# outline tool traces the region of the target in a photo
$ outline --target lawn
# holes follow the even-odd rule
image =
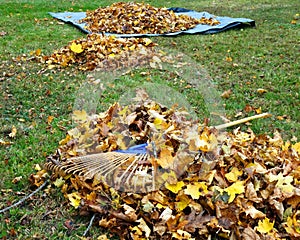
[[[25,60],[40,48],[43,55],[49,54],[65,45],[70,41],[85,35],[77,29],[52,19],[47,12],[76,11],[84,11],[111,4],[115,1],[59,1],[50,1],[0,0],[0,66],[1,70],[0,79],[1,94],[0,103],[0,140],[11,144],[0,143],[0,175],[3,179],[0,183],[0,210],[33,191],[27,179],[35,170],[36,163],[42,165],[48,155],[54,153],[60,141],[72,126],[71,115],[77,91],[89,74],[70,67],[60,71],[55,69],[41,73],[42,64]],[[242,17],[256,20],[256,28],[235,29],[212,35],[184,35],[170,38],[156,37],[151,39],[161,47],[185,54],[205,69],[209,74],[218,93],[215,97],[222,100],[226,118],[233,120],[253,115],[259,112],[270,112],[273,117],[254,121],[248,126],[242,126],[243,130],[250,126],[256,134],[272,134],[277,129],[282,135],[285,141],[300,139],[300,88],[299,37],[300,23],[293,20],[300,8],[299,0],[285,0],[245,1],[247,0],[209,1],[146,1],[154,6],[183,7],[200,11],[206,11],[219,16]],[[78,239],[86,229],[91,216],[78,216],[77,211],[70,207],[58,189],[50,188],[45,192],[40,192],[20,206],[0,215],[0,238],[29,239]],[[197,91],[192,90],[185,92],[195,112],[200,112]],[[136,75],[132,78],[125,76],[123,83],[125,89],[129,89],[133,81],[146,81],[144,76]],[[109,95],[102,101],[108,103],[119,97],[117,90],[115,94]],[[91,229],[90,236],[99,236],[104,231],[95,227]],[[17,131],[14,137],[9,136],[14,126]],[[220,97],[226,91],[231,92],[224,98]],[[178,92],[180,86],[175,85]]]

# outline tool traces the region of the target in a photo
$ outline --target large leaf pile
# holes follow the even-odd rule
[[[112,36],[106,36],[99,34],[90,34],[85,38],[81,38],[71,41],[68,45],[63,47],[58,50],[54,51],[51,55],[39,57],[40,60],[48,65],[48,68],[65,67],[72,65],[76,66],[81,70],[93,70],[96,68],[105,68],[114,69],[118,67],[125,67],[123,66],[118,66],[121,62],[129,61],[129,58],[137,58],[140,62],[142,58],[146,58],[153,55],[153,50],[152,49],[156,44],[147,38],[131,38],[125,39]]]
[[[87,23],[86,29],[92,32],[100,33],[101,32],[124,34],[159,34],[183,31],[194,27],[198,24],[216,25],[220,23],[217,20],[212,18],[208,19],[203,17],[200,19],[196,19],[186,15],[177,15],[172,11],[170,11],[166,8],[157,8],[147,4],[130,2],[126,3],[122,2],[117,2],[110,6],[86,12],[86,17],[80,21]]]
[[[210,239],[214,237],[228,239],[300,239],[299,209],[300,195],[300,143],[284,142],[277,131],[273,136],[263,135],[256,136],[251,129],[243,132],[238,128],[229,133],[218,133],[213,128],[205,127],[187,117],[183,110],[174,108],[169,109],[155,102],[145,100],[145,96],[140,91],[140,102],[131,106],[121,106],[114,104],[106,112],[93,116],[87,116],[84,111],[76,111],[74,116],[78,123],[76,127],[68,132],[66,138],[61,141],[58,151],[48,158],[48,168],[53,170],[52,179],[55,186],[60,187],[69,203],[83,214],[93,211],[99,213],[96,224],[116,233],[123,239]],[[74,156],[125,149],[133,145],[153,140],[158,148],[156,162],[159,167],[166,170],[163,186],[156,191],[140,193],[134,192],[121,192],[101,181],[86,181],[75,174],[66,174],[59,170],[60,163]],[[30,178],[34,185],[40,185],[44,178],[46,170],[42,170]],[[170,168],[170,163],[177,163],[176,168]],[[180,161],[175,157],[181,155]]]

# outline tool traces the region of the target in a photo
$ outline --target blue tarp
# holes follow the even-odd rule
[[[181,34],[199,34],[197,33],[206,34],[212,34],[224,31],[232,28],[249,26],[254,28],[255,24],[255,21],[250,19],[244,18],[236,18],[215,16],[207,12],[198,12],[191,10],[183,8],[169,8],[169,10],[173,10],[176,14],[184,14],[198,19],[202,17],[209,18],[213,17],[218,20],[220,24],[214,26],[198,24],[194,28],[183,31],[173,32],[175,33],[155,34],[126,34],[104,33],[107,35],[114,35],[118,37],[140,37],[163,36],[173,36]],[[49,14],[53,17],[65,22],[70,23],[77,27],[86,33],[91,33],[85,28],[87,24],[83,23],[79,23],[80,20],[86,17],[86,12],[68,12],[56,13],[50,12]]]
[[[143,143],[143,144],[136,145],[129,148],[125,150],[116,150],[115,152],[125,153],[132,154],[145,154],[147,151],[146,147],[149,145],[147,143]]]

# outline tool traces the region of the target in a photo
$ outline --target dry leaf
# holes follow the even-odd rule
[[[271,221],[267,218],[262,219],[264,220],[259,220],[258,225],[255,229],[259,232],[262,233],[268,233],[273,229],[274,223],[275,222],[269,222]]]

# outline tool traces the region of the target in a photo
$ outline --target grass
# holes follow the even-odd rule
[[[27,179],[34,170],[34,165],[43,163],[47,155],[53,153],[71,125],[70,115],[76,95],[76,91],[87,75],[72,68],[61,71],[52,71],[42,74],[37,74],[41,66],[34,62],[22,61],[22,56],[40,48],[43,54],[48,54],[65,45],[69,41],[85,35],[69,25],[61,25],[50,17],[46,12],[73,11],[83,11],[100,7],[96,1],[49,1],[1,0],[0,9],[0,32],[7,32],[5,36],[0,37],[0,67],[2,71],[0,78],[1,95],[0,100],[0,139],[14,142],[9,146],[0,146],[0,175],[3,179],[0,183],[0,205],[1,209],[20,198],[31,190]],[[163,2],[166,6],[179,6],[201,11],[207,11],[220,16],[243,17],[256,20],[256,28],[235,29],[214,35],[187,35],[171,38],[152,38],[161,46],[174,49],[187,55],[206,69],[214,81],[217,90],[221,93],[229,89],[233,92],[228,99],[224,99],[226,116],[233,121],[236,115],[243,117],[253,115],[254,111],[245,110],[261,108],[261,112],[272,112],[273,118],[254,121],[250,127],[258,134],[262,133],[271,134],[278,128],[286,141],[294,136],[300,139],[300,103],[299,24],[290,24],[299,6],[298,0],[264,0],[248,1],[244,0],[212,1],[173,1]],[[83,234],[90,217],[78,217],[77,212],[68,206],[59,190],[50,189],[48,194],[41,192],[20,206],[0,215],[0,238],[29,239],[77,239]],[[195,90],[186,94],[196,111],[200,101]],[[13,140],[8,137],[13,125],[17,127],[17,135]],[[99,236],[103,230],[93,227],[89,236]],[[67,229],[63,224],[70,219],[74,225],[74,230]],[[146,1],[154,6],[163,6],[161,1]],[[103,101],[110,102],[110,97],[119,98],[119,92],[112,96],[108,95]],[[121,83],[128,89],[131,83],[130,79]],[[102,1],[101,6],[109,5],[115,1]],[[256,92],[259,87],[268,91],[263,94]],[[21,180],[12,184],[12,179],[22,176]],[[54,120],[49,125],[48,116],[53,116]],[[134,80],[139,81],[143,78],[136,74]]]

